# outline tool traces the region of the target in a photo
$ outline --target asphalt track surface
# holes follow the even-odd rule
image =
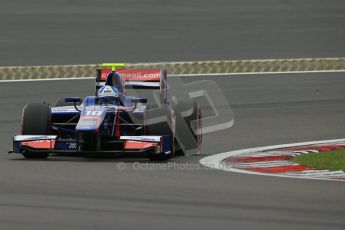
[[[44,161],[24,160],[21,155],[6,155],[11,146],[11,136],[18,132],[22,107],[25,103],[42,101],[53,102],[60,97],[76,95],[84,96],[93,92],[93,80],[71,80],[69,81],[57,81],[0,83],[0,104],[1,108],[0,127],[0,229],[57,229],[200,229],[344,229],[345,225],[345,183],[341,182],[266,177],[203,169],[187,170],[177,168],[161,169],[166,163],[149,164],[146,158],[119,158],[103,159],[57,156]],[[259,146],[326,139],[343,138],[345,127],[345,79],[343,73],[322,73],[318,74],[297,74],[197,77],[184,78],[185,83],[205,79],[217,81],[235,114],[235,125],[230,129],[210,134],[204,136],[202,156],[178,157],[171,162],[182,165],[186,163],[198,166],[198,161],[201,157],[225,151]],[[140,170],[135,166],[138,162],[144,165],[144,169]],[[204,106],[203,111],[207,113],[211,108]]]
[[[110,62],[135,62],[232,59],[321,57],[345,57],[344,29],[345,13],[345,1],[341,0],[217,0],[91,0],[33,0],[29,1],[17,0],[2,0],[0,10],[0,66],[29,65],[81,64]]]
[[[144,158],[90,159],[58,156],[44,161],[28,161],[17,155],[6,155],[11,146],[11,136],[19,131],[21,109],[25,103],[44,101],[53,102],[62,96],[87,95],[93,92],[93,80],[77,80],[73,81],[61,81],[0,83],[0,229],[134,229],[305,229],[345,229],[345,184],[340,182],[277,178],[238,174],[214,170],[157,169],[163,164],[154,164],[156,169],[138,170],[133,167],[137,162],[146,163]],[[174,0],[126,0],[116,1],[104,0],[94,1],[88,0],[34,1],[2,0],[0,10],[0,66],[27,65],[80,64],[114,61],[133,62],[228,59],[318,57],[343,57],[345,53],[344,36],[345,4],[343,0],[326,1],[318,0],[263,0],[259,1],[239,0]],[[186,163],[198,165],[200,157],[230,150],[285,143],[340,138],[344,138],[345,114],[345,79],[342,73],[324,73],[320,74],[298,74],[237,76],[210,78],[218,82],[235,114],[235,125],[230,129],[204,136],[204,142],[201,156],[179,157],[172,161],[181,164]],[[185,78],[186,82],[208,78]],[[119,162],[124,162],[124,170],[117,169]],[[203,111],[207,113],[210,109],[203,106]]]

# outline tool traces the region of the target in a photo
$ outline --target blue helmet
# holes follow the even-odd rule
[[[106,86],[101,87],[98,92],[98,96],[100,104],[111,105],[121,105],[120,92],[114,87],[108,85],[104,85]]]
[[[117,105],[121,105],[121,99],[124,93],[124,84],[121,76],[116,72],[111,72],[107,77],[106,81],[104,86],[100,88],[97,94],[98,97],[101,104],[105,104],[110,105],[108,104]]]

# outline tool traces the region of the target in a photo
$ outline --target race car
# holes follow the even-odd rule
[[[96,84],[96,96],[86,96],[83,100],[78,97],[68,97],[60,99],[53,107],[46,103],[34,103],[26,105],[23,110],[22,117],[21,134],[13,137],[13,152],[21,154],[26,158],[46,158],[52,153],[60,153],[94,155],[105,153],[109,154],[134,155],[141,153],[145,154],[152,160],[167,160],[174,156],[176,151],[193,153],[199,151],[202,139],[201,124],[201,111],[198,103],[192,100],[182,101],[176,104],[169,103],[167,93],[167,71],[158,69],[125,69],[123,65],[113,64],[104,64],[101,69],[97,69]],[[152,92],[158,92],[159,102],[153,103],[153,98],[127,95],[133,87],[138,89],[136,95],[144,92],[148,95],[153,95]]]

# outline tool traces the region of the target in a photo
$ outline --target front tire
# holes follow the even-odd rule
[[[201,111],[200,107],[195,101],[189,100],[191,101],[182,101],[172,107],[176,114],[176,137],[178,146],[178,150],[182,151],[182,153],[190,155],[193,154],[198,153],[200,150],[202,139],[202,127],[201,120],[202,122]]]
[[[175,130],[174,129],[174,122],[173,112],[170,107],[166,105],[163,105],[159,108],[145,111],[145,123],[146,121],[145,130],[146,135],[156,135],[160,136],[165,135],[169,135],[171,138],[171,148],[169,154],[157,154],[152,152],[148,154],[149,159],[153,161],[165,161],[170,159],[174,156],[175,152],[174,137]]]
[[[49,106],[50,105],[38,103],[33,103],[25,106],[23,110],[22,125],[22,135],[49,135],[50,131],[51,110]],[[50,153],[33,153],[28,151],[28,152],[23,153],[23,157],[30,159],[44,159],[48,157]]]

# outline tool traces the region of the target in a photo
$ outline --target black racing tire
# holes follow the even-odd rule
[[[37,103],[33,103],[25,106],[23,110],[22,121],[22,135],[49,135],[50,131],[50,127],[51,111],[49,104]],[[50,153],[38,153],[26,152],[22,154],[25,158],[32,159],[44,159],[48,157]]]
[[[165,161],[171,159],[175,153],[174,132],[173,112],[170,107],[166,105],[162,105],[160,108],[145,110],[145,135],[171,135],[171,147],[170,154],[162,154],[148,153],[149,159],[153,161]]]
[[[200,106],[195,101],[189,100],[191,101],[182,101],[172,107],[175,112],[176,116],[176,131],[175,135],[177,144],[177,149],[184,154],[188,154],[189,155],[199,153],[202,141],[202,134],[201,130],[202,128],[201,120],[202,122],[201,111]]]

